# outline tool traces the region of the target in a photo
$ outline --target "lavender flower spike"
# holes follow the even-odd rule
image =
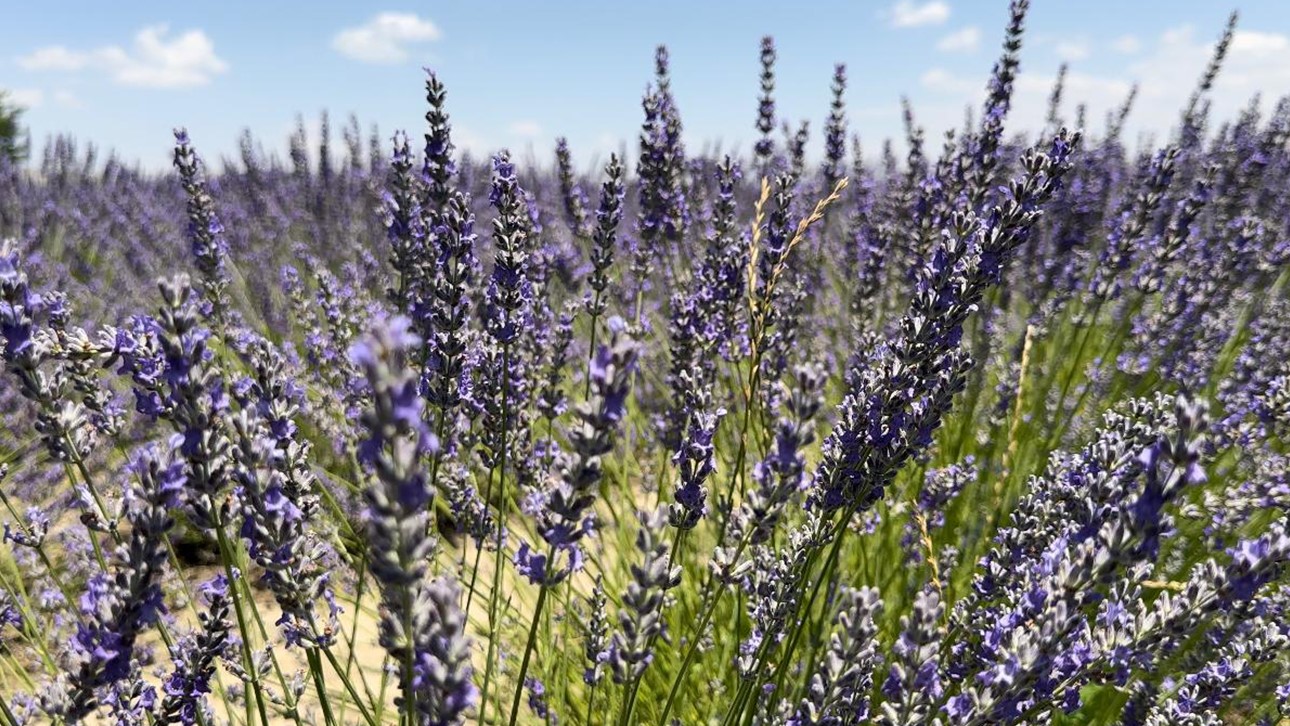
[[[129,537],[116,551],[117,566],[115,573],[96,573],[80,603],[82,619],[71,646],[78,665],[66,674],[67,695],[54,713],[74,723],[92,714],[98,706],[100,690],[126,678],[137,665],[134,661],[136,643],[145,628],[155,623],[165,610],[160,582],[167,555],[164,537],[173,524],[169,511],[176,506],[185,483],[184,465],[146,449],[132,465],[139,479],[128,488],[126,510],[132,529]]]
[[[226,319],[229,303],[226,290],[229,282],[225,266],[228,255],[228,246],[224,236],[224,228],[217,215],[196,153],[191,144],[186,129],[175,130],[174,164],[188,198],[188,234],[195,263],[199,273],[199,290],[204,301],[203,313],[214,320],[217,327],[221,328]]]
[[[608,659],[614,682],[629,683],[639,679],[653,659],[653,640],[666,632],[666,622],[662,616],[666,592],[680,583],[681,568],[669,566],[667,545],[660,539],[666,523],[666,512],[660,509],[654,512],[638,512],[640,524],[636,541],[638,550],[644,557],[643,563],[632,568],[634,580],[628,585],[618,617],[620,630],[613,634],[608,654]]]
[[[420,343],[409,331],[406,318],[379,322],[372,333],[351,348],[350,359],[365,372],[372,393],[372,407],[362,415],[369,436],[360,449],[360,459],[370,467],[376,479],[366,491],[368,530],[372,554],[371,570],[381,587],[380,643],[401,667],[399,708],[433,724],[460,724],[475,700],[464,614],[459,610],[457,586],[445,579],[431,580],[427,562],[436,544],[429,533],[429,511],[433,493],[420,466],[422,456],[437,449],[437,442],[424,424],[415,376],[408,368],[407,354]]]

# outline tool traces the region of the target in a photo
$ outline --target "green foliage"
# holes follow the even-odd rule
[[[0,90],[0,157],[5,157],[12,161],[22,161],[26,159],[29,152],[29,144],[25,138],[19,122],[24,109],[11,100],[6,92]]]

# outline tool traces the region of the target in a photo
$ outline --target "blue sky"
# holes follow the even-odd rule
[[[281,150],[299,112],[314,129],[319,110],[330,109],[334,127],[353,111],[366,129],[376,122],[385,136],[398,127],[419,133],[422,123],[422,65],[436,68],[448,86],[450,111],[459,143],[479,152],[505,147],[546,160],[556,135],[568,137],[582,165],[634,138],[640,116],[639,97],[651,78],[654,46],[665,42],[672,52],[674,87],[691,149],[715,142],[746,151],[754,137],[759,38],[770,33],[778,42],[778,111],[793,120],[809,119],[817,132],[827,112],[832,64],[846,62],[850,79],[847,97],[851,125],[871,148],[900,132],[899,98],[908,95],[933,144],[941,129],[960,124],[965,104],[978,102],[999,45],[1008,11],[1004,0],[896,0],[833,2],[516,2],[359,3],[328,0],[306,4],[133,2],[113,4],[51,1],[11,3],[0,26],[0,85],[29,107],[25,118],[38,144],[48,133],[69,132],[153,169],[167,164],[171,127],[185,125],[208,158],[234,152],[240,130],[248,127],[270,150]],[[1130,134],[1165,133],[1174,121],[1233,5],[1214,1],[1035,0],[1030,16],[1012,128],[1037,128],[1057,66],[1070,62],[1067,110],[1087,101],[1094,128],[1136,80],[1143,86]],[[1240,31],[1214,97],[1216,112],[1229,117],[1260,89],[1267,104],[1290,91],[1290,1],[1242,0]]]

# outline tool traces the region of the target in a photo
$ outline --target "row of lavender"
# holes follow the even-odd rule
[[[1290,715],[1287,438],[1290,434],[1290,193],[1290,101],[1211,122],[1206,100],[1233,33],[1230,25],[1171,138],[1134,152],[1120,135],[1134,98],[1092,133],[1081,109],[1066,120],[1058,80],[1045,132],[1033,143],[1004,134],[1027,2],[1016,0],[983,110],[932,152],[910,110],[902,160],[890,143],[875,164],[847,134],[844,67],[836,68],[820,167],[808,163],[809,125],[779,127],[772,41],[766,39],[752,158],[687,156],[666,53],[660,48],[631,175],[619,157],[585,177],[560,142],[554,172],[520,169],[505,152],[482,164],[456,154],[441,80],[428,76],[425,146],[395,134],[392,152],[348,125],[344,153],[310,154],[298,133],[286,168],[245,141],[241,158],[212,173],[177,132],[174,176],[148,176],[57,140],[36,171],[0,168],[0,335],[4,341],[4,560],[0,562],[0,722],[478,724],[1271,723]]]

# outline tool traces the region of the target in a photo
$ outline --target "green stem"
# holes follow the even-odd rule
[[[318,694],[325,722],[329,726],[334,726],[335,720],[325,686],[323,681],[321,661],[319,657],[317,648],[308,648],[306,652],[306,657],[311,673],[315,688]]]
[[[362,699],[352,684],[349,678],[342,676],[341,680],[354,704],[358,709],[369,726],[378,726],[378,721],[365,706]],[[321,652],[326,656],[333,669],[339,674],[341,671],[340,665],[335,656],[329,648],[324,648]],[[368,693],[368,700],[372,698]],[[351,656],[352,654],[352,644],[351,646]]]
[[[283,670],[278,659],[276,650],[270,647],[267,651],[272,669],[280,687],[289,713],[293,715],[293,719],[299,724],[301,720],[297,707],[297,703],[292,691],[289,687]],[[254,594],[245,578],[241,578],[230,583],[230,588],[242,588],[244,600],[251,604],[250,612],[257,631],[265,642],[269,642],[269,632],[259,612],[259,608],[255,606]],[[236,550],[232,549],[232,543],[227,541],[228,549],[222,553],[229,561],[233,561]]]
[[[718,579],[714,574],[709,580],[705,588],[703,614],[696,629],[692,632],[686,652],[681,665],[673,679],[660,721],[660,726],[665,726],[676,696],[695,655],[704,630],[711,620],[724,589],[712,589]],[[751,529],[741,539],[731,559],[731,563],[737,563],[742,554],[751,541]]]
[[[1081,339],[1070,369],[1065,379],[1054,411],[1059,419],[1063,417],[1064,406],[1070,389],[1076,378],[1084,368],[1084,361],[1083,356],[1097,322],[1105,298],[1099,296],[1087,321],[1085,327],[1081,332]],[[1051,450],[1058,442],[1059,433],[1046,441],[1045,450]]]
[[[630,723],[643,675],[633,679],[628,685],[628,697],[624,704],[623,723]],[[680,549],[687,535],[689,530],[681,530],[673,541],[669,554],[667,567],[670,572],[679,554]],[[659,636],[656,634],[650,638],[647,650],[652,650]]]
[[[667,718],[670,714],[681,684],[697,651],[698,641],[698,635],[691,639],[680,667],[671,685],[659,722],[660,726],[666,726]],[[715,590],[716,595],[706,606],[698,624],[696,631],[700,635],[710,622],[713,615],[722,590]]]
[[[10,726],[18,726],[18,722],[12,713],[5,698],[0,697],[0,711],[3,715],[7,724]]]
[[[400,687],[402,697],[399,703],[400,721],[408,726],[413,725],[413,715],[415,711],[416,694],[413,687],[414,675],[414,664],[415,652],[412,644],[413,634],[413,602],[411,586],[404,586],[402,590],[403,637],[406,642],[403,647],[405,651],[401,666],[402,672]],[[403,571],[408,571],[404,566]]]
[[[584,726],[590,726],[592,722],[593,707],[595,699],[598,681],[594,681],[591,685],[587,703],[586,714],[584,721]]]
[[[589,357],[588,362],[594,359],[596,352],[597,329],[598,323],[598,315],[593,312],[590,322],[589,347]],[[583,397],[585,401],[589,396],[591,383],[591,376],[587,375],[585,380]],[[600,293],[596,292],[593,299],[593,311],[599,309]]]
[[[776,693],[781,693],[784,680],[806,624],[810,617],[816,600],[822,588],[823,583],[831,580],[836,569],[842,538],[837,536],[820,574],[811,590],[811,594],[801,615],[795,622],[791,638],[778,667],[774,678],[776,685]]]
[[[260,683],[258,670],[255,665],[249,642],[250,631],[243,610],[240,592],[236,585],[238,580],[232,568],[231,553],[223,527],[217,516],[215,527],[221,551],[221,559],[229,585],[229,591],[232,599],[241,637],[243,667],[251,683],[254,699],[246,698],[248,724],[250,723],[252,699],[258,710],[262,726],[267,726],[269,723],[264,694]]]
[[[375,706],[376,711],[375,716],[377,723],[382,723],[386,702],[386,695],[389,683],[388,655],[382,660],[381,679],[379,694]]]
[[[558,702],[562,705],[568,705],[570,685],[574,681],[569,676],[569,665],[571,660],[568,656],[568,650],[564,645],[569,642],[569,628],[572,620],[570,604],[572,597],[572,586],[563,589],[564,596],[561,609],[559,640],[555,643],[556,654],[559,660],[559,667],[560,697]]]
[[[464,613],[469,616],[475,593],[478,574],[484,548],[483,538],[476,540],[476,545],[470,580],[467,589]],[[495,467],[491,467],[488,472],[484,495],[485,506],[492,499],[493,476],[495,472]]]
[[[484,682],[481,691],[480,723],[486,723],[489,687],[494,666],[494,655],[497,644],[498,621],[499,617],[497,610],[499,602],[504,555],[504,535],[509,506],[505,484],[509,429],[509,379],[510,345],[502,345],[502,367],[500,373],[502,423],[498,457],[498,488],[499,492],[498,515],[496,526],[496,544],[494,579],[490,589],[489,626],[489,641]]]
[[[518,674],[508,722],[509,726],[514,726],[517,716],[524,688],[524,682],[534,647],[536,635],[545,603],[549,587],[544,583],[540,586],[538,598],[535,607],[520,668]],[[548,558],[548,567],[553,563],[555,548],[551,546]]]
[[[354,611],[349,633],[345,638],[348,650],[344,669],[340,668],[330,648],[325,648],[324,653],[342,679],[355,705],[363,714],[370,726],[377,726],[376,721],[363,705],[350,680],[356,657],[354,645],[357,639],[358,622],[362,611],[362,603],[366,580],[367,557],[363,556],[359,560],[359,567],[357,573],[357,588],[353,605]],[[359,677],[369,702],[373,700],[365,675],[360,667]],[[342,718],[347,702],[342,702],[341,709]]]
[[[798,634],[811,609],[829,570],[827,562],[835,558],[839,550],[846,524],[855,513],[858,505],[852,504],[845,512],[832,531],[832,546],[826,562],[812,588],[810,597],[805,608],[799,608],[793,618],[793,631],[790,641],[791,649],[786,651],[781,660],[779,668],[790,661],[797,642]],[[740,693],[727,715],[725,723],[734,724],[739,722],[754,684],[758,682],[767,664],[771,649],[768,645],[773,642],[773,638],[765,638],[756,658],[752,677],[745,679],[740,686]],[[815,549],[807,555],[807,559],[802,568],[803,576],[810,573],[820,550]]]

